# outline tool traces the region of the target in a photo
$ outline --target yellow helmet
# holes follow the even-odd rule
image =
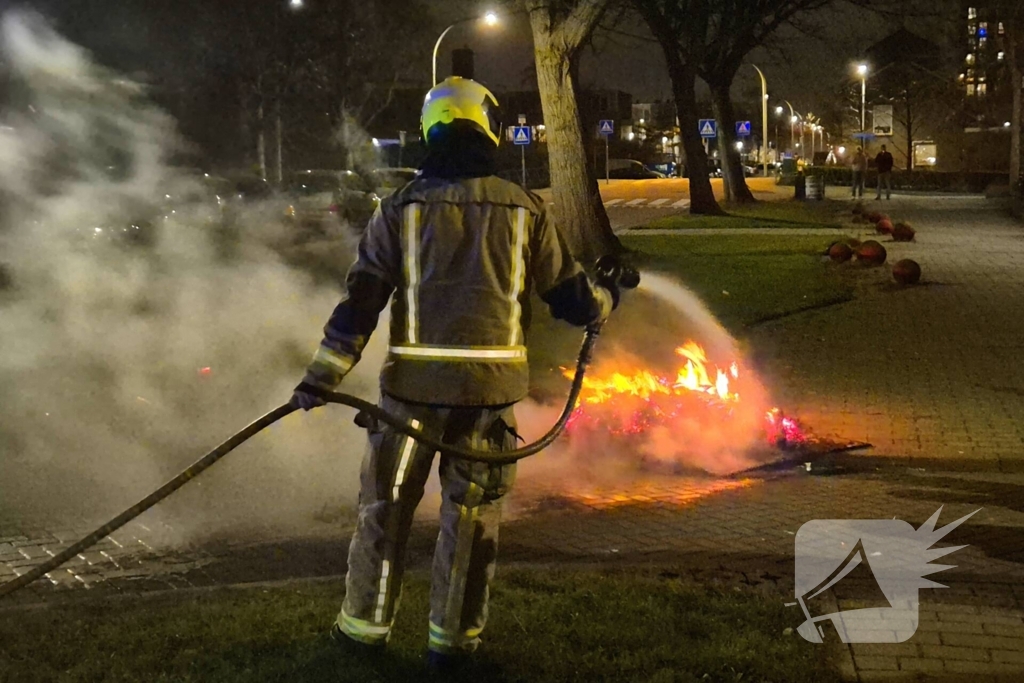
[[[424,138],[429,141],[435,126],[447,126],[456,121],[464,121],[472,123],[498,146],[501,126],[497,117],[498,103],[494,95],[484,86],[470,79],[453,76],[446,79],[431,89],[425,99],[422,111],[421,122]]]

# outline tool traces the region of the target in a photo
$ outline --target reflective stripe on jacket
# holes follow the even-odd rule
[[[333,313],[308,377],[328,386],[336,385],[356,362],[389,298],[392,305],[389,355],[381,374],[382,389],[394,397],[408,401],[449,405],[497,405],[516,402],[526,396],[529,380],[525,337],[530,323],[530,292],[535,286],[556,317],[582,326],[609,314],[612,297],[588,279],[548,219],[542,199],[513,183],[492,176],[454,181],[435,178],[419,178],[386,199],[371,220],[360,243],[358,257],[347,278],[348,294]]]

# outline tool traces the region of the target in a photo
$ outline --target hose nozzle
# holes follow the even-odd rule
[[[597,282],[604,286],[611,286],[621,289],[634,289],[640,284],[640,275],[638,271],[625,263],[617,256],[609,254],[601,257],[597,262],[595,266]]]

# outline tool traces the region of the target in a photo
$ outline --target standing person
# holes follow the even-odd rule
[[[865,176],[868,165],[868,159],[862,147],[858,146],[857,150],[852,159],[852,194],[854,198],[863,197],[865,181]]]
[[[880,151],[875,158],[875,162],[878,175],[876,201],[881,199],[882,186],[884,181],[886,188],[886,199],[891,200],[891,174],[894,163],[893,155],[887,151],[887,147],[883,144]]]
[[[527,395],[529,376],[526,345],[531,290],[534,286],[555,317],[581,327],[605,319],[617,302],[618,294],[594,283],[573,258],[548,217],[543,199],[495,175],[499,127],[494,94],[472,80],[451,76],[428,92],[422,112],[422,129],[429,153],[417,178],[382,202],[362,237],[357,258],[347,277],[347,294],[328,321],[321,344],[291,402],[306,411],[324,404],[306,385],[333,390],[358,361],[382,310],[391,302],[390,352],[381,372],[381,408],[437,439],[462,448],[507,451],[517,446],[513,406]],[[407,538],[436,452],[379,422],[368,427],[370,445],[362,466],[358,522],[349,550],[345,601],[330,634],[341,646],[364,653],[379,652],[389,639],[401,589]],[[442,455],[439,466],[442,491],[440,530],[434,553],[429,618],[428,664],[443,670],[477,648],[487,615],[488,585],[495,568],[499,500],[512,486],[516,465],[488,465]]]

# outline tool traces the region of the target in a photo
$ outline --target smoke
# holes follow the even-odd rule
[[[35,15],[9,13],[0,27],[9,96],[0,128],[0,518],[90,522],[105,518],[136,500],[260,414],[288,400],[320,338],[322,326],[339,297],[338,287],[322,285],[325,274],[343,273],[354,256],[353,236],[343,227],[317,241],[296,245],[273,203],[243,206],[212,197],[200,174],[175,167],[172,162],[186,151],[171,119],[148,102],[142,88],[91,62],[86,52],[61,38]],[[283,531],[308,527],[323,510],[354,504],[365,437],[342,408],[332,408],[296,415],[254,439],[153,512],[185,538],[242,530]],[[384,346],[379,332],[345,388],[372,399]]]
[[[62,39],[33,15],[10,13],[0,24],[7,96],[0,124],[0,519],[78,526],[104,520],[150,491],[256,417],[286,401],[318,343],[323,324],[341,294],[336,284],[354,256],[354,235],[342,225],[313,241],[298,242],[279,219],[284,209],[273,202],[243,205],[212,198],[201,174],[174,165],[187,152],[170,118],[147,101],[144,89],[93,63],[84,51]],[[352,424],[349,410],[334,407],[288,416],[146,515],[169,526],[167,543],[226,534],[280,534],[334,529],[324,522],[355,506],[365,434]],[[714,473],[742,469],[759,434],[767,394],[751,374],[739,386],[744,399],[728,422],[709,410],[682,417],[627,443],[605,438],[568,440],[522,465],[522,480],[624,485],[654,462]],[[643,291],[630,294],[604,330],[592,374],[629,366],[673,374],[680,364],[673,349],[689,338],[700,342],[719,366],[741,358],[735,343],[691,293],[667,279],[645,274]],[[373,400],[386,345],[386,320],[382,321],[361,362],[346,380],[343,389]],[[552,424],[561,408],[525,402],[516,409],[523,434],[531,441]]]

